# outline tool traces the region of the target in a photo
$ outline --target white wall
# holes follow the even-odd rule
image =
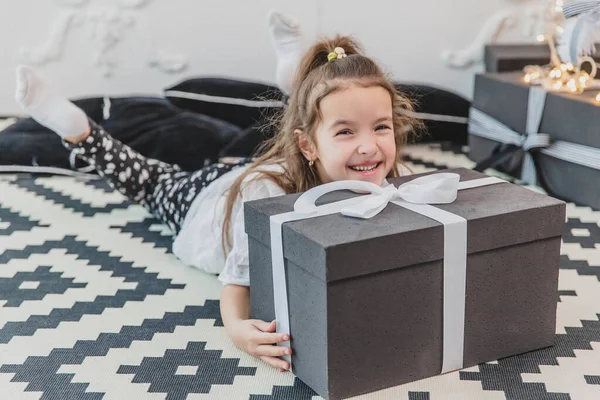
[[[445,49],[458,50],[469,45],[480,31],[488,17],[506,9],[521,17],[525,8],[545,4],[545,0],[422,0],[418,1],[400,0],[179,0],[0,0],[0,115],[21,114],[13,99],[15,66],[24,61],[21,52],[38,48],[50,39],[53,24],[71,13],[82,20],[65,34],[62,53],[37,67],[40,73],[51,80],[62,93],[72,98],[102,95],[116,96],[137,94],[158,95],[165,86],[191,76],[214,75],[268,82],[273,82],[275,57],[265,24],[267,10],[274,8],[294,16],[302,23],[309,40],[324,34],[345,33],[355,35],[364,46],[367,52],[378,60],[400,81],[427,83],[471,97],[473,73],[483,68],[479,65],[464,69],[453,69],[443,63],[440,56]],[[115,63],[111,76],[104,76],[105,70],[94,63],[94,55],[100,47],[91,37],[92,16],[109,11],[122,21],[129,15],[135,24],[125,29],[109,52]],[[187,69],[178,73],[168,73],[148,66],[152,48],[187,57]],[[523,20],[518,20],[516,26],[502,32],[501,41],[532,41],[522,35]],[[122,4],[141,3],[139,8],[123,9]]]

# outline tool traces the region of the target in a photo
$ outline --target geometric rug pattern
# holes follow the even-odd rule
[[[281,373],[236,348],[228,339],[219,314],[219,294],[222,287],[216,277],[184,265],[171,253],[171,232],[139,206],[131,203],[101,181],[70,177],[13,173],[0,175],[0,400],[42,399],[166,399],[170,400],[191,399],[314,400],[320,397],[290,373]],[[600,211],[568,203],[568,218],[561,251],[555,346],[361,396],[354,399],[462,400],[467,399],[600,400]],[[474,166],[461,150],[430,144],[407,147],[406,162],[416,172]]]

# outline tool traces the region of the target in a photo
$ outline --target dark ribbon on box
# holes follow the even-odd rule
[[[487,114],[475,108],[470,108],[468,130],[470,134],[498,142],[491,155],[476,165],[473,169],[481,172],[488,168],[495,168],[501,165],[518,152],[524,152],[521,175],[521,179],[528,184],[537,185],[537,170],[534,157],[537,152],[559,159],[591,168],[600,170],[600,150],[592,147],[561,141],[552,141],[548,134],[539,133],[539,129],[543,115],[547,92],[541,87],[530,87],[529,92],[526,122],[526,131],[524,135],[518,133]]]
[[[459,174],[449,173],[438,173],[417,178],[402,185],[397,188],[392,185],[382,187],[369,182],[350,180],[333,182],[315,187],[302,194],[294,204],[294,211],[270,216],[270,229],[275,317],[277,321],[277,332],[291,334],[283,246],[282,227],[285,222],[300,220],[338,213],[351,217],[367,219],[373,217],[383,210],[390,202],[442,223],[444,228],[444,258],[443,263],[444,275],[443,298],[443,354],[442,373],[463,368],[467,243],[467,221],[462,217],[429,204],[447,204],[455,201],[459,190],[507,182],[498,178],[491,177],[461,182]],[[326,194],[338,190],[358,190],[369,194],[319,206],[315,205],[317,199]],[[291,356],[284,356],[292,367]],[[289,346],[289,341],[278,345]]]

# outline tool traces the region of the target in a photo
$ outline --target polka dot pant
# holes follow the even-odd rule
[[[234,164],[213,164],[194,172],[181,171],[180,167],[145,157],[113,138],[100,126],[90,120],[91,133],[85,140],[77,144],[63,142],[65,146],[83,160],[94,166],[99,175],[105,178],[112,187],[133,201],[142,205],[176,233],[180,230],[187,212],[198,193],[209,184],[224,174],[246,163],[242,162]]]

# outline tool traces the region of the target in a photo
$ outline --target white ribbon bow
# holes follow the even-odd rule
[[[373,193],[371,196],[358,197],[356,203],[343,208],[339,211],[344,215],[364,219],[372,218],[385,208],[390,201],[401,200],[417,204],[445,204],[455,202],[459,186],[460,175],[452,173],[439,173],[418,178],[403,184],[397,188],[392,185],[382,187],[369,182],[359,181],[340,181],[318,186],[306,192],[298,198],[294,206],[295,212],[311,216],[317,212],[316,200],[326,193],[338,190],[356,190]]]

